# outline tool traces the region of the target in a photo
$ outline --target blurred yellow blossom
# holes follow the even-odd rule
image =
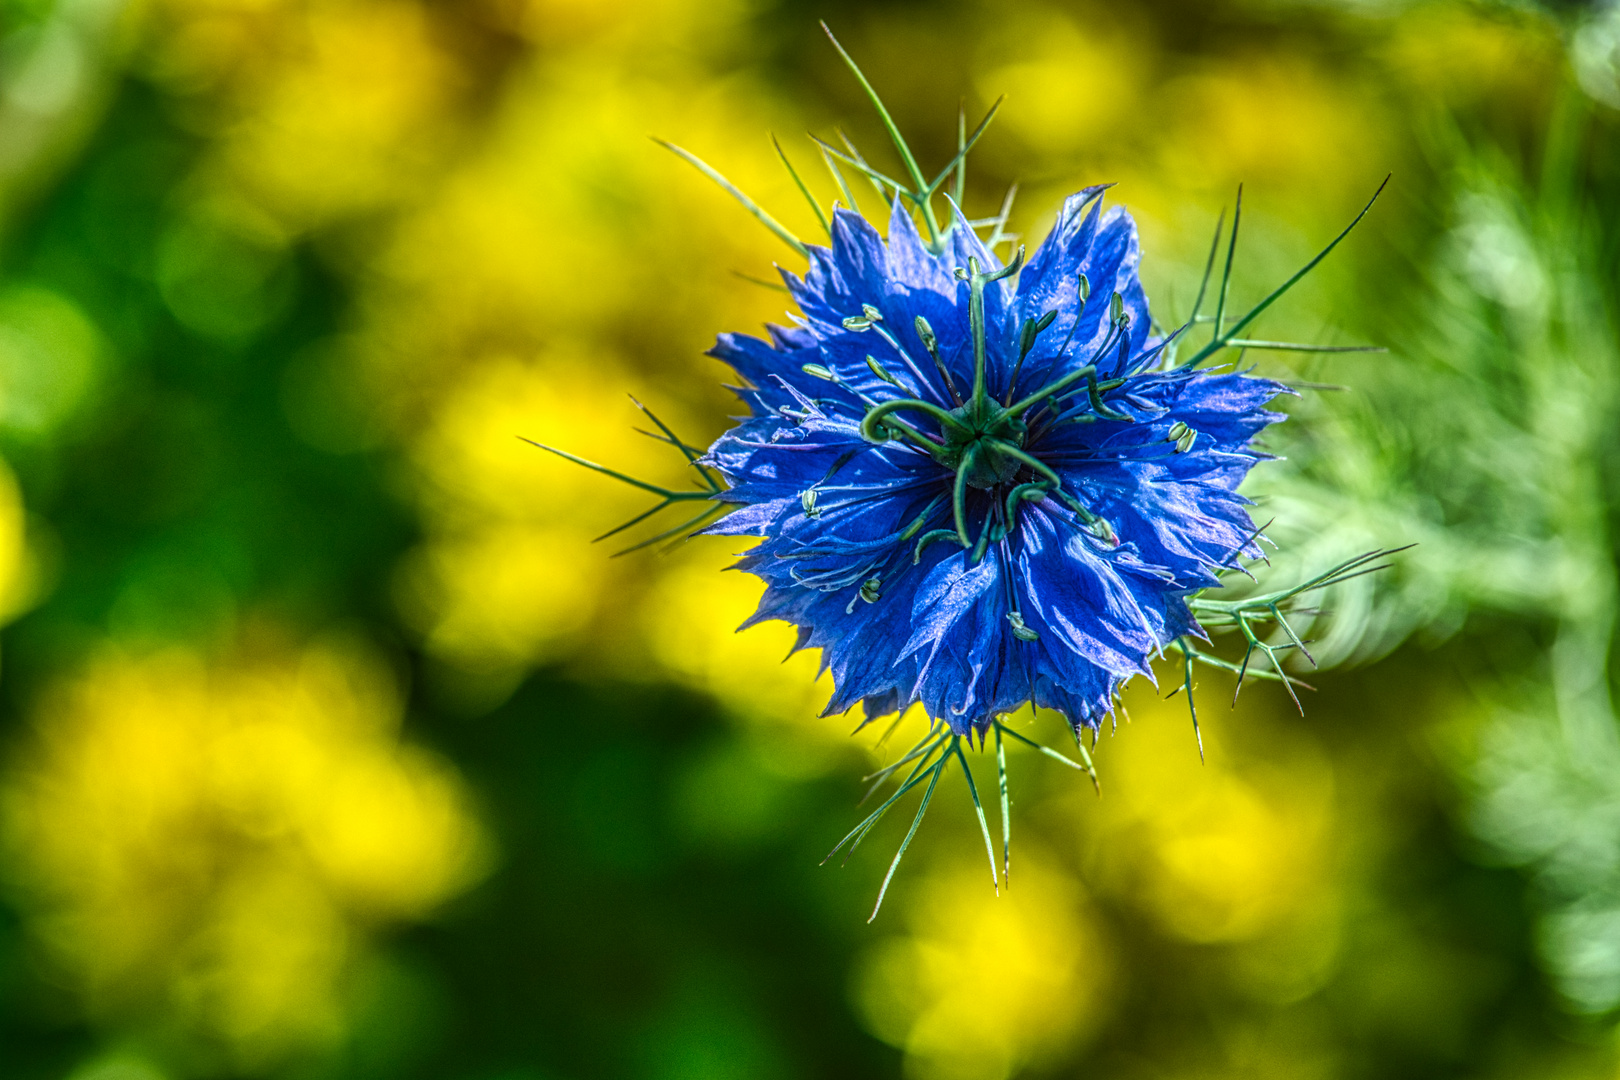
[[[1005,94],[1011,99],[1000,123],[1018,136],[1025,149],[1046,158],[1096,153],[1116,130],[1133,124],[1133,114],[1113,104],[1142,94],[1148,56],[1126,18],[1088,18],[1084,30],[1064,14],[1039,4],[1016,7],[997,17],[980,44],[985,60],[1016,57],[974,75],[979,93],[989,102]],[[1095,96],[1099,87],[1109,87],[1107,97]]]
[[[1489,94],[1494,102],[1516,101],[1543,107],[1539,100],[1556,80],[1550,77],[1566,62],[1559,41],[1560,28],[1554,20],[1528,6],[1514,10],[1503,4],[1490,7],[1454,4],[1421,5],[1412,14],[1396,23],[1384,50],[1391,72],[1424,93],[1434,104],[1466,102]]]
[[[448,88],[455,76],[449,61],[434,41],[427,11],[412,2],[312,5],[301,33],[291,41],[289,69],[262,88],[263,99],[251,104],[225,144],[223,159],[243,185],[296,225],[316,224],[391,201],[407,190],[450,137],[445,114],[454,99]]]
[[[21,493],[11,469],[0,460],[0,622],[9,621],[31,605],[44,585],[41,565],[36,553],[28,545],[26,516]]]
[[[517,671],[570,648],[622,571],[608,560],[612,548],[591,548],[590,537],[643,510],[655,499],[519,440],[531,436],[640,475],[661,476],[679,455],[635,433],[629,425],[636,412],[624,397],[611,360],[598,357],[594,374],[568,354],[528,364],[512,360],[486,363],[446,397],[414,449],[421,504],[429,513],[429,537],[401,566],[397,592],[402,611],[436,655],[468,670]],[[616,414],[628,422],[608,425],[592,418]]]
[[[1222,198],[1240,182],[1262,188],[1270,205],[1289,196],[1314,206],[1316,213],[1337,213],[1338,203],[1361,194],[1369,175],[1377,175],[1388,154],[1379,147],[1382,135],[1364,100],[1331,74],[1302,58],[1262,53],[1183,73],[1160,89],[1164,119],[1170,128],[1156,141],[1163,168],[1182,189],[1220,192]]]
[[[802,771],[814,772],[821,764],[830,764],[827,754],[849,747],[849,731],[860,721],[859,709],[842,716],[819,716],[831,694],[831,680],[819,677],[820,655],[816,649],[790,654],[798,631],[785,622],[769,621],[740,632],[736,629],[753,614],[763,591],[762,583],[747,574],[726,569],[753,541],[747,538],[727,537],[693,543],[687,556],[662,577],[646,606],[646,630],[656,658],[674,676],[717,697],[745,724],[788,737],[804,757]]]
[[[1150,910],[1172,934],[1197,942],[1240,942],[1281,926],[1320,897],[1329,882],[1325,873],[1334,778],[1324,756],[1306,738],[1279,728],[1267,728],[1265,758],[1242,756],[1242,743],[1205,735],[1207,759],[1201,761],[1183,698],[1161,701],[1150,687],[1137,686],[1125,697],[1133,720],[1107,741],[1098,759],[1108,796],[1098,801],[1081,794],[1096,817],[1092,863],[1111,887]],[[1261,709],[1252,692],[1241,708]],[[1224,712],[1217,732],[1233,724]]]
[[[212,92],[193,111],[191,123],[221,135],[191,187],[199,193],[230,191],[233,197],[253,200],[296,232],[385,206],[410,193],[446,149],[463,79],[435,34],[427,8],[409,0],[300,4],[271,0],[226,4],[195,0],[171,0],[146,13],[155,30],[147,67],[161,82],[180,93]]]
[[[1111,983],[1111,963],[1106,936],[1097,925],[1078,886],[1068,875],[1049,867],[1042,852],[1021,844],[1009,883],[999,896],[991,889],[983,860],[948,867],[907,885],[912,897],[905,907],[906,934],[872,946],[858,969],[852,993],[872,1032],[906,1052],[906,1075],[929,1080],[1001,1080],[1052,1056],[1101,1024],[1106,1006],[1103,995]]]
[[[376,924],[420,917],[476,880],[488,863],[487,844],[453,766],[399,739],[401,702],[383,666],[352,645],[328,641],[297,650],[263,646],[229,662],[210,662],[183,649],[138,656],[111,647],[42,697],[35,736],[9,768],[0,791],[8,875],[49,958],[83,994],[91,1015],[106,1018],[134,1013],[219,1043],[245,1068],[298,1048],[340,1041],[345,1025],[344,980]]]

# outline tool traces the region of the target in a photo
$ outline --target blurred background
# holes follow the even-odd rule
[[[1613,695],[1620,487],[1620,6],[1381,0],[1071,2],[686,0],[0,0],[0,878],[0,1075],[28,1080],[770,1078],[1616,1077],[1620,1058],[1620,736]],[[726,567],[739,542],[712,538],[617,559],[590,538],[646,507],[643,496],[518,442],[525,435],[673,484],[681,462],[633,432],[635,393],[692,442],[707,443],[738,408],[705,350],[718,332],[783,320],[784,295],[752,282],[794,255],[649,134],[700,153],[808,239],[818,228],[767,141],[775,131],[824,203],[834,197],[802,132],[846,130],[883,164],[882,132],[815,23],[822,17],[865,66],[931,170],[954,151],[956,112],[1009,98],[969,167],[968,213],[987,216],[1018,181],[1012,228],[1038,241],[1065,193],[1104,180],[1141,223],[1146,284],[1163,323],[1186,317],[1217,212],[1246,184],[1234,302],[1257,300],[1344,225],[1387,172],[1392,187],[1357,233],[1261,327],[1268,338],[1387,346],[1388,354],[1259,356],[1261,371],[1307,384],[1248,487],[1279,546],[1269,579],[1285,584],[1367,547],[1417,543],[1389,572],[1336,589],[1311,632],[1326,665],[1301,717],[1275,687],[1200,676],[1203,764],[1182,702],[1140,684],[1096,750],[1104,795],[1060,765],[1014,750],[1014,880],[995,895],[966,792],[943,788],[876,923],[864,921],[904,814],[843,868],[816,863],[855,820],[860,774],[894,756],[848,717],[816,718],[829,689],[780,623],[734,635],[759,587]],[[1062,728],[1044,715],[1018,722],[1051,742]]]

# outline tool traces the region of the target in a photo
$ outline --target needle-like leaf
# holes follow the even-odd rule
[[[830,238],[831,229],[826,215],[787,156],[779,141],[773,134],[772,143],[780,160],[793,180],[796,186],[809,205],[823,230]]]
[[[762,224],[802,257],[807,257],[807,250],[802,241],[720,173],[695,155],[672,143],[655,137],[653,141],[666,148],[692,165],[733,197]]]

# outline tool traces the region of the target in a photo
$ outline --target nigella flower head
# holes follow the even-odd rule
[[[1186,601],[1242,555],[1257,556],[1256,531],[1237,487],[1259,456],[1250,443],[1278,414],[1264,408],[1285,386],[1250,374],[1171,365],[1170,338],[1155,335],[1138,273],[1136,226],[1121,208],[1102,212],[1103,189],[1094,186],[1068,199],[1052,232],[1026,264],[1019,255],[1004,265],[958,214],[938,252],[930,251],[908,210],[896,199],[885,239],[857,213],[835,211],[829,248],[811,248],[806,275],[784,274],[802,315],[793,329],[772,328],[772,341],[726,333],[712,352],[742,375],[753,416],[717,440],[704,459],[731,485],[720,498],[743,505],[708,531],[764,537],[739,565],[768,583],[755,620],[783,619],[799,626],[799,646],[818,648],[835,685],[830,714],[862,703],[869,718],[920,704],[957,734],[986,733],[995,717],[1033,701],[1089,728],[1111,710],[1119,687],[1174,640],[1200,632]]]
[[[906,171],[902,181],[879,172],[849,143],[815,142],[843,201],[827,215],[779,145],[775,149],[827,233],[827,246],[806,244],[697,156],[664,143],[728,192],[808,263],[803,275],[782,271],[797,314],[763,338],[723,333],[711,354],[732,366],[750,414],[701,452],[641,407],[701,480],[697,492],[653,485],[550,447],[545,449],[659,496],[659,503],[608,536],[683,501],[702,504],[696,516],[631,548],[702,533],[760,537],[737,565],[767,585],[752,623],[780,619],[798,627],[797,648],[817,648],[834,684],[827,714],[862,706],[866,720],[920,706],[929,727],[914,746],[872,777],[874,788],[898,777],[897,789],[833,849],[854,849],[901,796],[925,784],[917,812],[879,892],[879,904],[946,768],[960,764],[998,881],[988,822],[963,748],[994,734],[1005,871],[1011,839],[1004,735],[1097,777],[1081,735],[1113,711],[1123,685],[1171,648],[1179,657],[1190,710],[1194,662],[1295,687],[1280,654],[1307,651],[1284,610],[1295,596],[1379,568],[1374,551],[1289,588],[1219,599],[1223,576],[1262,554],[1240,483],[1261,458],[1255,436],[1281,417],[1266,405],[1289,387],[1235,366],[1204,365],[1251,350],[1335,352],[1360,348],[1256,340],[1243,333],[1353,229],[1368,207],[1304,268],[1239,317],[1226,310],[1242,206],[1240,190],[1218,283],[1210,288],[1225,224],[1219,224],[1190,318],[1172,333],[1155,324],[1139,279],[1136,226],[1122,208],[1103,209],[1105,185],[1086,188],[1067,199],[1050,234],[1026,261],[1023,247],[1002,261],[1012,190],[995,218],[972,222],[962,215],[966,159],[1001,103],[970,134],[959,116],[957,155],[930,181],[862,72],[834,38],[833,43],[877,110]],[[1062,713],[1073,731],[1078,762],[1031,740],[1004,720],[1028,703]],[[886,211],[886,235],[861,215],[845,169],[876,188]],[[1204,648],[1209,628],[1237,630],[1245,646],[1237,663]],[[1183,340],[1208,323],[1209,339],[1182,359]]]

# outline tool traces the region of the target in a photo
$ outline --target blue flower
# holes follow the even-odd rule
[[[1239,485],[1257,460],[1256,434],[1282,417],[1264,408],[1286,386],[1239,372],[1199,367],[1229,349],[1336,353],[1367,348],[1256,340],[1240,336],[1351,233],[1384,189],[1309,263],[1237,318],[1225,310],[1243,203],[1239,188],[1212,320],[1198,318],[1222,239],[1223,214],[1189,323],[1167,337],[1156,333],[1139,279],[1135,224],[1120,208],[1102,213],[1102,186],[1067,199],[1055,228],[1026,265],[1022,248],[1007,266],[993,254],[1013,203],[1010,188],[998,218],[975,224],[961,217],[966,158],[996,113],[999,100],[970,135],[959,114],[957,155],[929,180],[856,61],[826,32],[876,110],[906,171],[900,180],[874,169],[846,138],[844,150],[812,136],[846,206],[857,206],[845,166],[893,200],[886,241],[859,213],[836,208],[830,219],[778,143],[775,150],[832,243],[808,245],[702,159],[671,143],[662,144],[708,177],[809,264],[803,278],[783,272],[800,314],[765,340],[726,333],[711,352],[738,372],[751,414],[702,453],[637,404],[698,475],[697,491],[652,484],[541,443],[535,445],[657,497],[656,505],[603,535],[611,537],[680,503],[700,503],[697,515],[626,550],[705,533],[762,537],[737,565],[767,583],[758,611],[745,625],[781,619],[798,627],[796,649],[817,648],[835,683],[828,715],[863,705],[867,720],[922,704],[931,721],[919,742],[873,776],[869,796],[892,780],[897,788],[829,852],[854,851],[898,800],[921,785],[920,804],[879,888],[873,919],[952,759],[964,775],[997,884],[995,843],[962,743],[994,732],[1004,873],[1010,870],[1010,802],[1003,736],[1098,777],[1079,733],[1111,713],[1123,685],[1173,642],[1180,655],[1194,734],[1193,663],[1276,681],[1295,693],[1281,655],[1292,649],[1315,663],[1284,612],[1302,594],[1381,569],[1386,550],[1362,554],[1290,588],[1212,599],[1221,571],[1261,554]],[[1075,731],[1078,762],[1043,746],[997,719],[1029,702],[1061,712]],[[1207,626],[1241,633],[1244,655],[1237,664],[1195,646]],[[1211,337],[1181,364],[1174,351],[1182,330],[1211,321]],[[953,216],[941,227],[935,199],[947,200]],[[1256,631],[1272,624],[1287,640],[1266,641]],[[974,225],[993,225],[990,243],[980,242]]]
[[[885,240],[861,215],[840,209],[833,216],[830,247],[808,246],[805,276],[782,272],[800,312],[791,328],[769,327],[770,340],[725,333],[712,351],[747,383],[737,390],[753,414],[717,440],[702,460],[730,484],[717,498],[740,506],[707,531],[764,538],[737,565],[768,585],[752,624],[781,619],[798,626],[797,648],[818,648],[835,684],[829,715],[862,703],[868,720],[918,704],[957,735],[987,732],[996,717],[1030,702],[1061,712],[1075,728],[1098,726],[1131,676],[1152,674],[1149,660],[1182,635],[1204,636],[1187,602],[1240,556],[1257,557],[1256,532],[1237,487],[1261,454],[1252,446],[1257,433],[1282,417],[1264,408],[1285,386],[1244,373],[1173,365],[1172,338],[1156,335],[1138,274],[1139,248],[1134,222],[1120,207],[1102,213],[1102,187],[1069,197],[1053,230],[1030,260],[1003,265],[959,214],[932,251],[897,198]]]

